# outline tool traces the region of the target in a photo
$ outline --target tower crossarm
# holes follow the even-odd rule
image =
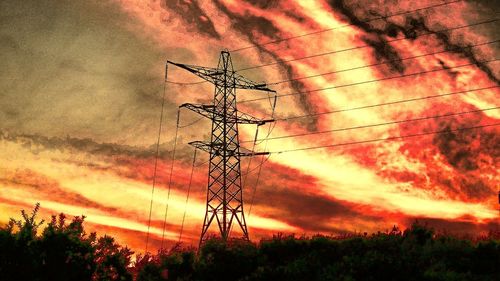
[[[239,155],[243,157],[246,156],[255,156],[264,155],[268,155],[271,153],[267,152],[257,152],[241,147],[240,146],[240,150]]]
[[[212,119],[214,116],[215,109],[214,105],[197,104],[185,103],[178,107],[188,109],[201,115],[210,119]]]
[[[167,63],[171,64],[184,69],[198,76],[199,77],[216,85],[221,85],[225,83],[227,87],[233,87],[239,89],[247,89],[263,91],[269,92],[276,93],[276,91],[269,89],[265,83],[258,83],[248,79],[243,76],[232,70],[226,70],[215,68],[191,65],[176,63],[171,61],[167,61]],[[229,81],[225,80],[228,76],[233,78]]]
[[[235,72],[234,75],[234,87],[240,89],[247,89],[264,91],[269,92],[276,93],[276,91],[269,89],[265,83],[258,83],[250,80],[239,74]]]
[[[208,153],[211,153],[213,149],[215,151],[218,150],[216,147],[218,145],[215,145],[209,142],[197,141],[192,141],[194,142],[189,142],[188,144],[196,148],[204,151]],[[219,146],[221,146],[220,144]]]
[[[263,125],[267,123],[274,122],[274,119],[259,119],[248,114],[238,111],[238,117],[236,122],[240,124],[252,124]]]
[[[167,63],[171,64],[184,69],[200,77],[201,78],[214,84],[220,79],[219,77],[225,73],[220,69],[207,67],[190,65],[177,63],[171,61],[167,61]]]
[[[204,151],[208,153],[213,153],[216,155],[223,155],[223,144],[221,143],[213,143],[201,141],[193,141],[188,144],[196,148]],[[227,156],[236,154],[241,157],[250,156],[267,155],[270,153],[268,152],[252,152],[252,151],[242,147],[232,147],[234,148],[229,148],[226,154]]]
[[[180,108],[185,108],[190,110],[210,119],[213,119],[218,121],[222,121],[224,116],[222,110],[218,110],[214,105],[194,104],[189,103],[185,103],[180,106]],[[237,118],[231,116],[227,116],[225,120],[228,122],[243,124],[248,124],[265,125],[263,124],[275,121],[272,119],[259,119],[248,114],[244,113],[238,111]]]

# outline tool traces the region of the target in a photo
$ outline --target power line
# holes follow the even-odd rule
[[[269,155],[265,158],[263,154],[260,164],[256,167],[251,170],[252,171],[249,170],[250,164],[250,162],[245,176],[246,177],[248,177],[249,173],[255,171],[253,170],[258,169],[257,177],[256,182],[252,191],[252,194],[249,208],[247,218],[250,218],[251,213],[254,201],[257,188],[259,184],[262,168],[265,162],[267,162],[271,156],[271,154],[267,154]],[[263,139],[266,141],[264,149],[265,152],[267,150],[268,142],[267,140],[270,135],[274,129],[276,125],[276,122],[273,122],[273,124],[269,126],[269,129],[267,134],[265,138]],[[276,107],[277,99],[276,94],[274,97],[274,101],[272,104],[270,98],[269,101],[272,109],[271,118],[274,118],[275,111]],[[258,128],[257,126],[257,131],[254,139],[252,151],[255,151],[255,147],[257,142],[258,132]],[[259,144],[263,143],[261,141]]]
[[[255,197],[258,185],[259,185],[262,168],[265,162],[267,162],[271,156],[269,153],[267,157],[262,156],[260,164],[252,170],[252,171],[256,169],[258,168],[257,178],[253,189],[250,204],[250,206],[248,210],[248,214],[247,218],[250,218],[251,213],[254,202]],[[270,126],[267,136],[265,138],[264,137],[265,141],[264,151],[266,151],[268,146],[268,139],[271,133],[274,129],[276,125],[276,122],[273,122],[272,127]],[[271,117],[274,118],[275,110],[277,99],[275,95],[274,102],[272,105],[272,113]],[[254,148],[251,150],[254,151],[255,149],[255,145],[257,141],[257,134],[254,140]],[[251,171],[247,171],[247,176]],[[263,142],[261,140],[261,142],[259,144]]]
[[[258,166],[258,170],[256,182],[254,186],[250,203],[250,208],[249,206],[248,214],[247,218],[250,218],[251,213],[254,202],[255,196],[257,189],[258,185],[259,185],[262,168],[265,162],[267,162],[271,156],[271,154],[270,153],[267,157],[263,156],[262,157],[261,162]],[[268,142],[266,140],[264,151],[267,150],[267,146]],[[252,170],[253,171],[255,168]]]
[[[149,211],[148,224],[146,239],[146,244],[145,251],[147,254],[148,250],[148,249],[150,230],[152,211],[153,200],[156,182],[157,168],[158,165],[159,151],[160,142],[162,127],[164,110],[166,90],[166,84],[168,72],[168,66],[166,66],[165,71],[165,75],[163,89],[162,101],[160,117],[159,128],[156,147],[155,160],[153,176],[152,190],[151,195]]]
[[[193,157],[192,168],[189,181],[186,199],[185,204],[184,212],[181,225],[178,242],[181,242],[184,226],[187,209],[188,202],[189,200],[190,192],[192,184],[193,177],[195,165],[197,152],[197,149],[195,148]]]
[[[384,61],[378,63],[366,65],[345,69],[317,74],[303,77],[293,78],[275,82],[265,84],[269,86],[281,84],[286,82],[297,81],[312,78],[333,74],[344,72],[361,69],[387,64],[389,63],[424,57],[444,53],[449,52],[449,50],[443,50],[435,52],[429,53],[414,56],[392,60]],[[464,47],[464,49],[467,49],[475,47],[487,45],[499,42],[500,40],[496,40],[477,44]]]
[[[308,147],[293,149],[278,151],[268,152],[271,154],[279,154],[293,152],[318,149],[352,145],[367,143],[383,141],[388,141],[392,140],[409,138],[428,135],[449,133],[453,132],[469,130],[488,127],[494,127],[500,125],[500,123],[496,123],[492,124],[482,125],[470,127],[465,127],[456,129],[436,131],[432,132],[411,134],[407,135],[397,136],[392,137],[375,139],[352,142],[342,143],[312,147]]]
[[[319,57],[337,53],[339,53],[353,50],[366,48],[371,46],[367,44],[363,45],[359,45],[354,47],[343,49],[326,52],[302,57],[285,60],[276,60],[275,62],[253,66],[239,69],[236,71],[243,71],[265,67],[289,62],[307,59]],[[475,23],[466,25],[455,27],[434,31],[429,31],[429,32],[416,35],[415,38],[423,36],[430,35],[440,32],[450,31],[479,25],[495,22],[500,19],[491,19],[489,20]],[[403,37],[385,41],[388,43],[405,40],[408,38]]]
[[[310,76],[289,79],[277,82],[267,83],[267,85],[275,85],[283,83],[327,75],[331,74],[360,69],[367,67],[371,67],[386,64],[392,62],[400,61],[443,53],[447,52],[449,50],[442,50],[442,51],[400,59],[391,60],[379,63],[361,66],[342,70],[329,72]],[[349,48],[331,51],[287,60],[278,60],[275,62],[248,67],[237,70],[235,71],[243,71],[265,67],[279,64],[289,62],[318,57],[364,48],[371,47],[370,45],[366,44]],[[490,23],[498,21],[500,19],[493,19],[489,20],[461,26],[424,33],[415,36],[415,38],[423,36],[430,35],[440,32],[448,31]],[[208,81],[187,82],[167,81],[165,83],[180,85],[194,85],[206,83]],[[464,47],[465,48],[470,48],[490,44],[498,42],[500,40],[496,40],[492,41]],[[403,38],[399,38],[386,41],[389,43],[408,39],[405,37]],[[460,0],[455,2],[462,1]]]
[[[256,44],[243,47],[236,49],[230,51],[232,52],[236,52],[257,47],[260,46],[264,46],[294,39],[308,36],[323,33],[329,31],[346,27],[355,25],[351,23],[330,28],[302,34],[281,39],[275,40],[260,44]],[[451,1],[447,2],[419,8],[412,10],[403,11],[393,14],[374,18],[364,21],[360,22],[367,23],[378,20],[385,19],[406,14],[412,13],[423,10],[434,8],[451,4],[463,1],[461,0]]]
[[[179,128],[185,128],[193,125],[204,119],[204,117],[201,117],[197,119],[192,122],[188,123],[184,125],[179,125]]]
[[[336,110],[315,113],[304,115],[293,116],[280,118],[275,118],[274,121],[284,121],[315,116],[344,112],[371,108],[389,105],[411,102],[435,98],[455,95],[478,91],[491,89],[500,87],[499,85],[494,85],[494,86],[479,88],[441,94],[427,96],[400,100],[382,103],[361,106]]]
[[[165,235],[166,226],[166,222],[168,214],[169,205],[169,201],[171,190],[172,179],[175,160],[175,156],[177,143],[178,132],[179,128],[180,114],[180,107],[177,112],[177,118],[175,134],[173,147],[171,164],[170,171],[168,189],[166,206],[165,210],[163,226],[162,235],[161,248],[163,248]]]
[[[235,71],[243,71],[265,67],[280,64],[278,63],[283,63],[318,57],[349,51],[353,50],[366,48],[371,46],[367,44],[363,45],[359,45],[354,47],[326,52],[297,58],[293,58],[288,60],[278,60],[274,62],[260,65],[242,68]],[[498,21],[500,19],[493,19],[484,21],[471,24],[454,27],[446,29],[442,29],[437,31],[432,31],[416,35],[415,38],[423,36],[430,35],[440,32],[450,31],[479,25],[486,24]],[[167,81],[166,83],[179,85],[183,86],[188,85],[194,85],[206,83],[208,81],[203,81],[191,82],[187,82]],[[330,72],[316,75],[310,77],[315,77],[324,75],[329,74],[351,70],[358,69],[358,67],[344,70],[334,72]],[[291,79],[267,84],[270,85],[278,84],[296,80],[307,79],[305,78],[299,78],[295,79]],[[403,38],[398,38],[391,40],[386,41],[389,43],[403,40],[408,39],[405,37]],[[468,48],[485,44],[493,43],[499,41],[497,40],[492,42],[469,46],[463,48]],[[377,66],[378,65],[385,64],[391,61],[387,61],[387,62],[364,66],[365,67]],[[419,56],[412,57],[403,59],[393,60],[392,61],[397,61],[421,57]],[[439,52],[427,54],[428,55],[443,53],[447,51],[445,50]],[[460,0],[455,2],[462,1]]]
[[[247,166],[246,171],[243,176],[242,183],[242,187],[245,187],[246,185],[246,181],[249,174],[251,162],[252,162],[253,157],[250,157],[250,159],[248,162]],[[257,142],[258,135],[259,129],[260,126],[256,126],[256,130],[254,140],[253,138],[253,143],[251,151],[254,153]],[[241,144],[241,141],[240,142]]]
[[[297,95],[322,91],[333,89],[353,86],[370,83],[383,81],[402,78],[409,77],[422,74],[431,73],[445,70],[454,69],[474,65],[477,63],[487,63],[492,62],[500,60],[496,58],[495,59],[464,64],[456,66],[450,67],[446,66],[442,68],[412,73],[386,77],[377,79],[363,81],[340,85],[321,88],[306,91],[287,93],[289,94],[276,95],[277,97],[281,97]],[[257,101],[267,99],[265,98],[256,98],[254,99],[249,99],[237,102],[241,103]]]
[[[266,156],[264,161],[261,161],[261,163],[251,169],[249,169],[251,170],[247,173],[250,174],[261,167],[264,163],[268,161],[271,155],[267,155],[267,158]],[[242,173],[242,175],[246,175],[246,173]]]
[[[208,82],[204,80],[203,81],[191,82],[184,82],[170,81],[165,82],[169,84],[184,85],[193,85],[200,84]]]
[[[500,107],[493,107],[489,108],[458,112],[431,116],[427,116],[409,119],[399,120],[381,123],[372,124],[341,128],[334,129],[328,130],[311,132],[298,134],[288,135],[266,138],[266,140],[281,139],[297,137],[335,132],[352,130],[368,128],[382,126],[419,121],[432,119],[436,119],[448,117],[468,114],[481,112],[499,109]],[[242,143],[247,142],[251,142],[249,139],[244,141],[239,141]]]

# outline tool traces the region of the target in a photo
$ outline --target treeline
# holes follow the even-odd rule
[[[391,232],[369,235],[349,235],[342,237],[315,236],[311,238],[277,235],[258,244],[233,239],[227,243],[214,239],[208,241],[197,254],[195,249],[178,246],[153,254],[137,255],[132,263],[133,251],[118,244],[109,236],[97,237],[95,233],[87,234],[83,228],[84,217],[75,217],[69,223],[64,215],[54,216],[41,231],[42,222],[35,221],[38,205],[30,215],[23,211],[21,220],[12,220],[0,229],[0,281],[34,281],[125,280],[149,281],[164,280],[215,280],[219,281],[230,280],[298,280],[302,281],[355,280],[468,280],[500,280],[500,240],[497,232],[478,240],[462,239],[447,235],[436,235],[434,231],[416,223],[404,232],[394,228]]]

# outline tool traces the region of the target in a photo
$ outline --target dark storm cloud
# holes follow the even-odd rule
[[[400,73],[404,73],[405,68],[402,62],[398,62],[401,58],[395,49],[390,46],[381,36],[377,36],[373,38],[364,38],[363,41],[374,50],[376,61],[387,61],[390,63],[388,64],[392,69],[392,70]]]
[[[479,13],[487,18],[496,18],[498,15],[500,2],[497,0],[466,0],[467,3],[475,9]],[[489,31],[492,31],[495,35],[500,35],[500,31],[498,28],[494,28]]]
[[[439,59],[438,58],[438,62],[440,66],[444,69],[449,69],[445,72],[453,79],[456,79],[458,77],[459,73],[458,71],[455,71],[449,68],[453,66],[451,66],[449,65],[443,61]]]
[[[473,171],[478,169],[478,161],[480,161],[480,154],[490,155],[494,160],[500,157],[499,145],[500,141],[500,137],[495,131],[491,131],[487,129],[479,129],[475,130],[466,130],[449,132],[442,134],[436,134],[433,141],[450,165],[462,172]],[[450,120],[442,121],[437,123],[439,131],[454,130],[455,128],[476,126],[480,124],[478,119],[469,118],[462,120]]]
[[[283,62],[278,53],[266,49],[265,46],[259,45],[266,42],[261,42],[252,34],[259,33],[269,38],[269,41],[273,41],[281,39],[280,34],[280,29],[267,19],[262,17],[254,16],[249,14],[241,15],[234,13],[224,6],[224,4],[216,0],[214,2],[219,10],[229,17],[232,23],[232,27],[248,38],[248,40],[260,53],[271,57],[271,61],[278,62],[280,69],[284,71],[283,75],[289,79],[295,78],[292,67],[289,63]],[[298,96],[299,98],[299,105],[308,113],[314,113],[314,107],[308,99],[307,94],[302,94]],[[305,84],[299,81],[290,81],[290,90],[296,92],[302,92],[306,89]],[[304,126],[307,126],[309,130],[316,130],[316,125],[317,117],[311,117],[304,121]],[[261,4],[253,3],[257,5]]]
[[[495,196],[494,184],[488,184],[481,176],[481,174],[462,172],[461,174],[457,174],[452,177],[446,177],[438,173],[429,173],[429,179],[435,181],[435,184],[440,186],[443,190],[447,192],[447,196],[451,199],[460,200],[466,200],[470,202],[484,202],[484,200],[490,199]]]
[[[469,46],[474,45],[464,42],[453,42],[450,36],[447,32],[439,32],[435,31],[427,24],[423,18],[413,19],[411,21],[416,29],[417,30],[425,33],[429,33],[433,34],[444,44],[445,48],[448,52],[459,54],[467,58],[482,71],[487,74],[490,79],[494,82],[500,85],[500,81],[494,72],[488,65],[484,60],[490,60],[494,58],[478,58],[474,51],[475,50]],[[446,29],[442,27],[438,27],[437,29],[440,30]]]
[[[280,8],[280,1],[278,0],[245,0],[245,2],[249,3],[252,5],[261,9],[269,9]],[[296,14],[295,12],[289,11],[285,9],[280,9],[280,12],[282,12],[288,17],[292,18],[298,22],[305,23],[306,19],[300,15]]]
[[[422,139],[421,145],[415,145],[411,142],[403,145],[400,151],[409,152],[413,159],[419,159],[425,167],[424,172],[392,171],[385,172],[383,177],[391,177],[401,182],[412,182],[413,187],[425,189],[442,191],[447,199],[473,203],[483,203],[487,200],[491,200],[495,195],[497,184],[494,176],[500,159],[498,129],[490,127],[467,130],[456,130],[462,128],[467,128],[494,123],[495,119],[488,116],[483,112],[437,119],[429,122],[412,122],[398,125],[399,134],[404,135],[416,133],[422,133],[444,131],[443,133],[435,134],[426,139]],[[450,102],[433,102],[425,111],[427,116],[444,115],[458,111],[450,109],[452,104],[454,108],[471,109],[471,105],[457,100]]]
[[[478,177],[471,176],[462,177],[460,185],[461,189],[470,199],[475,200],[482,200],[486,199],[491,198],[495,195],[495,191],[493,186],[488,186],[483,180]]]
[[[486,74],[495,83],[500,84],[500,81],[493,70],[483,60],[493,59],[491,58],[478,58],[478,54],[469,46],[474,43],[469,43],[462,38],[463,42],[455,42],[447,31],[441,30],[457,27],[455,26],[446,26],[439,22],[432,22],[432,10],[405,15],[405,24],[401,25],[392,21],[390,17],[382,20],[371,20],[375,18],[379,18],[391,13],[364,8],[364,4],[356,1],[342,0],[331,0],[330,4],[334,10],[345,16],[348,22],[360,28],[368,34],[363,39],[367,44],[373,48],[376,60],[387,60],[393,71],[404,72],[405,66],[403,62],[393,61],[401,58],[397,52],[383,36],[388,36],[394,38],[401,34],[406,38],[410,40],[415,39],[421,35],[426,34],[434,34],[444,46],[447,51],[461,55],[467,58]],[[385,2],[380,5],[371,7],[379,7],[383,9],[390,6],[397,7],[397,0],[390,4]],[[486,20],[491,19],[486,16],[481,20]],[[482,21],[475,19],[474,22]]]
[[[42,151],[49,150],[73,150],[91,155],[118,157],[126,157],[132,159],[146,159],[155,157],[156,153],[156,143],[146,147],[138,146],[124,145],[113,143],[101,143],[88,138],[83,139],[70,137],[63,138],[29,134],[14,134],[0,131],[0,140],[3,140],[20,144],[24,147],[30,149],[32,153],[36,154]],[[189,161],[192,156],[192,148],[186,145],[183,146],[179,145],[176,152],[176,159],[182,162]],[[159,157],[163,159],[170,158],[172,153],[173,141],[160,144]],[[93,163],[87,163],[84,165],[90,165]]]
[[[279,1],[275,0],[245,0],[245,2],[247,2],[253,5],[262,9],[276,8],[279,4]]]
[[[196,30],[192,30],[207,35],[216,39],[220,39],[220,36],[216,30],[213,23],[210,19],[208,15],[203,11],[197,1],[175,0],[165,0],[165,6],[171,11],[178,14],[188,25],[188,30],[190,26],[194,26]]]
[[[405,69],[404,63],[396,61],[401,58],[397,52],[387,41],[382,35],[395,36],[394,25],[387,25],[385,29],[380,29],[373,26],[365,20],[375,17],[373,16],[366,18],[361,17],[356,14],[357,11],[366,11],[362,3],[351,3],[350,5],[341,0],[333,0],[329,2],[332,8],[337,12],[346,17],[348,22],[362,29],[362,30],[368,34],[362,38],[365,43],[373,48],[377,61],[390,61],[388,65],[395,71],[402,73]]]
[[[0,60],[2,64],[0,71],[0,128],[12,132],[61,137],[68,135],[80,138],[91,138],[101,142],[124,142],[137,144],[154,143],[154,131],[158,124],[164,56],[147,38],[140,38],[128,29],[131,20],[122,14],[119,6],[108,1],[30,0],[21,1],[7,0],[1,2],[0,17]],[[166,102],[166,116],[174,116],[176,108],[171,102]]]
[[[489,158],[493,163],[489,164],[493,167],[500,157],[499,147],[500,139],[498,135],[494,130],[482,129],[469,130],[449,132],[444,134],[438,134],[434,136],[433,142],[449,164],[457,171],[456,175],[449,184],[445,184],[449,191],[456,192],[458,188],[469,200],[476,201],[491,198],[495,193],[495,188],[494,184],[487,182],[485,178],[481,177],[481,165],[486,165],[482,162],[485,158]],[[470,127],[479,125],[481,120],[479,116],[475,118],[446,120],[437,123],[439,131],[453,130],[462,127]]]

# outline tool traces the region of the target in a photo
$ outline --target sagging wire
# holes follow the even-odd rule
[[[265,162],[271,157],[271,154],[269,154],[267,158],[263,156],[260,164],[258,167],[258,170],[256,182],[253,189],[251,198],[250,205],[248,212],[247,218],[250,218],[251,213],[254,201],[257,188],[259,184],[262,167]],[[267,148],[268,143],[266,140],[264,151],[268,149]]]
[[[180,86],[189,85],[193,85],[202,84],[207,82],[209,81],[203,80],[205,81],[191,82],[181,82],[171,81],[167,81],[165,82],[169,84],[182,85]]]
[[[180,243],[182,238],[183,231],[185,220],[190,193],[191,188],[192,184],[193,177],[196,159],[197,153],[197,148],[194,149],[194,154],[192,163],[192,167],[189,181],[186,199],[185,204],[184,212],[181,225],[178,242]]]
[[[242,175],[244,176],[248,174],[250,174],[256,170],[264,164],[269,160],[271,154],[270,154],[266,157],[265,158],[265,159],[262,164],[259,164],[248,171],[248,173],[243,173]]]
[[[148,253],[148,248],[150,232],[152,209],[154,194],[156,182],[157,170],[159,154],[160,141],[161,137],[162,128],[164,111],[165,101],[166,90],[166,86],[168,79],[168,63],[165,66],[165,73],[163,89],[161,109],[159,127],[156,149],[154,169],[153,176],[152,190],[151,195],[149,212],[148,223],[145,252]]]
[[[270,115],[271,119],[274,119],[276,104],[277,100],[277,96],[275,93],[274,97],[274,101],[271,101],[271,98],[268,92],[268,99],[270,106],[271,110],[271,114]],[[255,146],[255,145],[259,145],[263,143],[265,139],[269,138],[275,127],[277,122],[276,123],[276,119],[271,126],[270,124],[270,128],[264,138],[257,140],[260,142],[254,142],[254,148]]]
[[[252,153],[247,166],[246,172],[244,175],[242,183],[242,187],[245,187],[247,177],[249,173],[250,167],[253,157],[255,153],[255,149],[258,136],[259,128],[261,126],[260,124],[258,125],[257,126],[255,135],[251,152],[253,152]]]
[[[263,164],[268,161],[271,156],[271,154],[269,154],[267,158],[263,156],[260,165],[258,165],[258,172],[256,182],[253,189],[249,208],[247,218],[250,218],[251,212],[253,205],[257,188],[259,184]],[[270,129],[267,138],[266,136],[266,141],[265,146],[263,151],[265,152],[267,149],[268,143],[267,139],[276,126],[276,122],[275,121],[272,127],[270,125]],[[272,105],[272,109],[271,116],[273,119],[274,117],[277,101],[277,96],[275,93],[274,97],[274,101]],[[254,139],[254,146],[257,140],[258,139]]]
[[[247,177],[250,172],[250,168],[251,164],[255,151],[256,144],[257,145],[259,145],[263,143],[270,135],[274,129],[276,125],[276,122],[272,122],[274,123],[270,126],[266,136],[265,137],[261,139],[259,143],[257,143],[258,138],[259,128],[262,124],[257,125],[256,131],[252,147],[252,153],[251,157],[247,166],[246,172],[242,175],[244,176],[242,185],[244,188],[246,181]],[[269,93],[268,91],[267,93],[269,104],[271,108],[271,112],[270,116],[272,120],[274,117],[277,100],[277,96],[275,92],[274,98],[273,102]],[[255,168],[251,170],[255,170]]]
[[[175,159],[175,155],[177,143],[178,132],[179,128],[180,114],[180,107],[177,112],[177,117],[175,134],[173,148],[171,164],[170,171],[168,189],[166,206],[165,210],[163,228],[162,233],[161,248],[163,248],[165,236],[166,222],[168,215],[169,203],[169,199],[170,197],[172,180],[174,165]]]
[[[179,128],[185,128],[193,125],[197,123],[206,117],[201,116],[203,117],[201,117],[190,123],[183,125],[179,125]]]
[[[180,125],[180,119],[181,108],[178,108],[177,114],[176,127],[173,147],[169,179],[168,188],[167,199],[165,211],[163,227],[162,234],[162,239],[161,248],[163,248],[164,244],[166,227],[166,223],[168,216],[169,202],[170,196],[173,177],[173,171],[175,162],[175,158],[177,146],[178,134],[178,130],[181,128],[185,128],[191,126],[200,121],[203,117],[200,118],[190,123],[184,125]],[[188,203],[194,170],[197,150],[195,148],[193,163],[193,167],[191,173],[190,180],[188,188],[188,192],[186,200],[186,205]],[[179,243],[183,235],[182,234],[185,220],[186,210],[185,210],[184,214],[180,233],[179,238]],[[201,166],[209,161],[206,161],[196,166],[196,167]],[[155,172],[156,174],[156,167]]]
[[[263,143],[263,142],[269,138],[275,127],[277,122],[275,120],[271,126],[270,124],[270,128],[266,134],[267,135],[263,138],[255,140],[256,142],[253,144],[259,145]],[[245,142],[244,140],[243,142]]]
[[[259,178],[260,176],[260,170],[262,166],[270,157],[270,154],[267,158],[263,156],[263,159],[260,164],[256,167],[255,167],[250,171],[251,162],[255,153],[255,148],[257,144],[258,135],[259,129],[259,127],[263,125],[264,124],[258,124],[257,126],[253,144],[251,152],[252,152],[251,157],[248,164],[246,172],[241,175],[243,175],[242,186],[243,187],[245,186],[247,178],[251,171],[255,170],[255,169],[259,168]],[[268,92],[268,98],[270,103],[271,109],[271,118],[274,119],[275,110],[277,101],[277,97],[276,92],[273,93],[275,93],[273,102],[271,102],[271,98]],[[275,124],[274,123],[272,127],[270,124],[267,134],[265,138],[268,138],[275,126]],[[257,186],[254,186],[252,198],[252,202],[250,206],[250,211],[252,205],[256,190]],[[229,236],[232,230],[232,225],[230,225],[229,234]],[[266,148],[263,150],[267,149],[267,144],[266,142]],[[259,144],[262,143],[261,141]],[[258,184],[258,179],[257,182]]]

